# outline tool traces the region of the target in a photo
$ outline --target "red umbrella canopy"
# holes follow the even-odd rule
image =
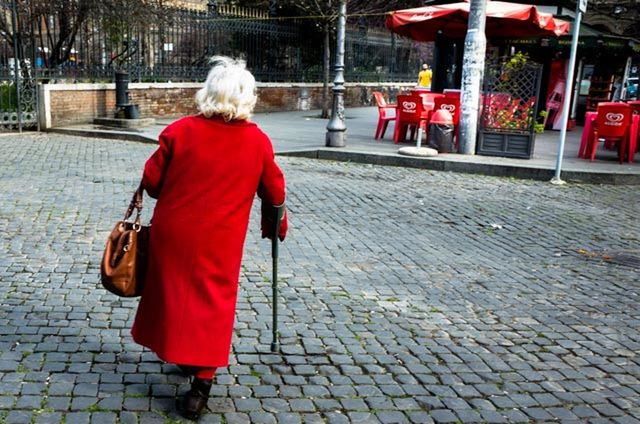
[[[438,32],[449,38],[464,38],[466,34],[469,14],[469,2],[464,2],[408,9],[390,12],[386,20],[386,26],[394,32],[418,41],[434,41]],[[488,1],[486,12],[486,38],[515,38],[549,36],[559,36],[569,32],[569,23],[555,18],[552,14],[539,12],[535,6],[497,1]]]

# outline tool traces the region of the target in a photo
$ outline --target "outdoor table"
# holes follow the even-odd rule
[[[410,90],[410,95],[417,95],[421,97],[425,109],[425,113],[429,114],[433,110],[435,103],[435,98],[444,97],[445,94],[432,92],[428,90]]]

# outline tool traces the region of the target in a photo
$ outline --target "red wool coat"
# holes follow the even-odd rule
[[[283,174],[275,162],[271,141],[254,123],[243,121],[226,123],[220,118],[198,115],[184,118],[168,126],[160,136],[159,147],[146,163],[143,178],[143,186],[150,196],[158,199],[152,218],[149,271],[132,330],[134,341],[151,349],[163,360],[174,363],[207,367],[227,367],[233,330],[239,275],[243,249],[252,203],[257,192],[267,204],[278,205],[285,201],[285,183]]]

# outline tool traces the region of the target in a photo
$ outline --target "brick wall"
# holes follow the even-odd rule
[[[89,123],[96,117],[113,116],[115,108],[115,84],[53,84],[40,86],[40,119],[42,128],[58,127],[67,125]],[[177,117],[197,112],[194,97],[201,84],[189,83],[175,83],[143,84],[131,83],[129,87],[129,98],[131,103],[138,105],[142,117]],[[320,110],[322,101],[322,84],[262,84],[258,83],[258,101],[255,112],[291,111],[308,108]],[[372,92],[378,90],[388,93],[392,98],[400,88],[406,88],[412,84],[347,84],[345,94],[345,105],[349,107],[373,105]]]

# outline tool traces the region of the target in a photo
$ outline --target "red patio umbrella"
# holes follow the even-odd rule
[[[470,4],[466,2],[449,4],[423,7],[390,12],[386,20],[386,26],[394,32],[418,41],[434,41],[438,32],[449,38],[465,38],[467,28]],[[550,36],[558,36],[569,33],[570,23],[554,18],[552,14],[538,11],[535,6],[497,1],[487,1],[485,34],[487,38],[516,38]]]

